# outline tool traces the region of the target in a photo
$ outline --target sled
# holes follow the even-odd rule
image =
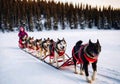
[[[19,42],[18,46],[22,49],[24,48],[24,46],[21,40],[17,41]]]
[[[63,59],[59,58],[61,59],[58,59],[59,66],[56,66],[56,62],[50,63],[49,59],[50,60],[53,60],[54,56],[54,54],[50,54],[43,57],[42,59],[33,53],[25,50],[23,46],[23,44],[22,46],[19,42],[19,48],[25,52],[38,59],[41,61],[42,61],[47,64],[57,69],[60,69],[62,67],[69,66],[74,64],[72,59],[73,58],[67,55],[69,54],[64,53],[65,58],[64,62]]]
[[[27,52],[27,51],[20,47],[20,49],[34,57],[43,62],[57,69],[61,69],[59,68],[69,66],[74,64],[73,61],[72,57],[69,57],[65,52],[65,59],[64,63],[62,59],[57,60],[59,61],[58,62],[60,65],[58,67],[54,64],[56,64],[55,61],[52,65],[49,61],[50,58],[52,60],[54,56],[48,55],[47,55],[42,59],[41,59],[32,53],[31,52]]]
[[[60,69],[62,67],[73,65],[73,61],[71,56],[70,58],[65,52],[64,57],[65,55],[65,60],[63,62],[63,59],[59,58],[61,59],[58,59],[59,66],[56,66],[56,62],[50,63],[50,60],[53,60],[53,57],[55,56],[51,55],[47,55],[41,60],[43,61],[51,66],[56,67],[54,68]]]

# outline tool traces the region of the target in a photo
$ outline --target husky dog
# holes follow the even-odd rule
[[[89,42],[90,43],[83,45],[82,46],[82,41],[80,41],[82,40],[78,41],[74,47],[73,46],[72,55],[74,64],[75,72],[76,73],[77,73],[76,66],[77,63],[80,64],[80,74],[82,75],[84,70],[85,73],[87,82],[91,83],[92,81],[93,80],[95,80],[96,76],[97,68],[97,64],[98,56],[101,51],[101,46],[98,39],[96,43],[92,43],[90,39]],[[92,80],[90,78],[89,80],[88,66],[90,62],[92,65],[93,71]]]
[[[63,62],[65,62],[65,56],[64,55],[66,50],[67,44],[64,38],[62,40],[58,39],[54,46],[54,53],[53,64],[55,62],[57,67],[59,67],[58,63],[58,59],[61,58],[63,58]]]
[[[36,39],[34,43],[35,45],[35,49],[36,51],[40,49],[42,43],[42,39]]]
[[[41,47],[42,43],[42,39],[36,39],[34,43],[35,45],[36,56],[39,57],[43,54],[41,54],[42,52]]]
[[[50,42],[50,38],[46,38],[48,39],[44,39],[44,42],[43,40],[41,46],[42,50],[41,48],[42,52],[44,58],[48,53],[49,55],[49,48]]]
[[[35,50],[34,37],[29,37],[26,43],[27,45],[27,50],[26,51],[30,52],[34,52],[32,51]]]

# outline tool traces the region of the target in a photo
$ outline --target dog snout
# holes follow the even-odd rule
[[[63,51],[65,47],[63,46],[61,48]]]
[[[95,57],[98,56],[98,53],[93,53],[91,54]]]
[[[65,49],[65,46],[63,46],[62,49]]]

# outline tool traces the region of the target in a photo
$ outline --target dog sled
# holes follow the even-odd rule
[[[65,62],[63,59],[60,59],[58,60],[59,66],[56,66],[56,62],[51,63],[49,60],[53,60],[54,58],[54,54],[52,54],[44,56],[44,58],[42,59],[37,56],[37,55],[32,52],[30,52],[26,51],[23,47],[22,49],[20,45],[19,48],[20,46],[20,49],[34,57],[47,64],[57,69],[61,69],[59,68],[68,66],[73,65],[73,61],[72,56],[71,58],[68,54],[64,53],[65,58]]]
[[[59,66],[56,65],[56,61],[53,61],[55,56],[54,55],[54,54],[47,55],[41,60],[43,61],[51,66],[56,67],[54,68],[60,69],[62,67],[73,65],[73,63],[72,59],[73,61],[72,57],[68,56],[68,54],[64,53],[65,60],[64,58],[63,60],[61,56],[60,58],[61,55],[59,55],[60,59],[57,60],[57,61],[59,65]]]

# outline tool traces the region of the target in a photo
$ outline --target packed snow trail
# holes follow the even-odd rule
[[[18,40],[17,33],[13,32],[15,33],[4,33],[6,34],[0,33],[0,78],[0,84],[88,84],[85,80],[85,76],[77,75],[73,73],[73,66],[67,67],[65,67],[60,70],[58,70],[50,66],[39,60],[27,53],[18,48]],[[99,38],[102,46],[102,52],[100,55],[98,63],[98,72],[96,81],[93,82],[93,84],[119,84],[120,82],[120,66],[119,68],[120,60],[119,62],[120,56],[120,51],[119,53],[120,47],[120,39],[117,37],[120,36],[120,31],[96,31],[98,32],[92,31],[67,31],[57,32],[51,31],[50,33],[43,31],[45,32],[35,32],[33,33],[29,32],[30,37],[31,36],[33,36],[36,38],[47,38],[48,36],[51,38],[55,39],[64,37],[66,40],[68,44],[66,53],[70,55],[71,55],[71,50],[75,43],[77,41],[81,39],[84,43],[91,39],[95,41],[96,41],[97,38]],[[90,67],[90,72],[92,72],[91,68]]]

